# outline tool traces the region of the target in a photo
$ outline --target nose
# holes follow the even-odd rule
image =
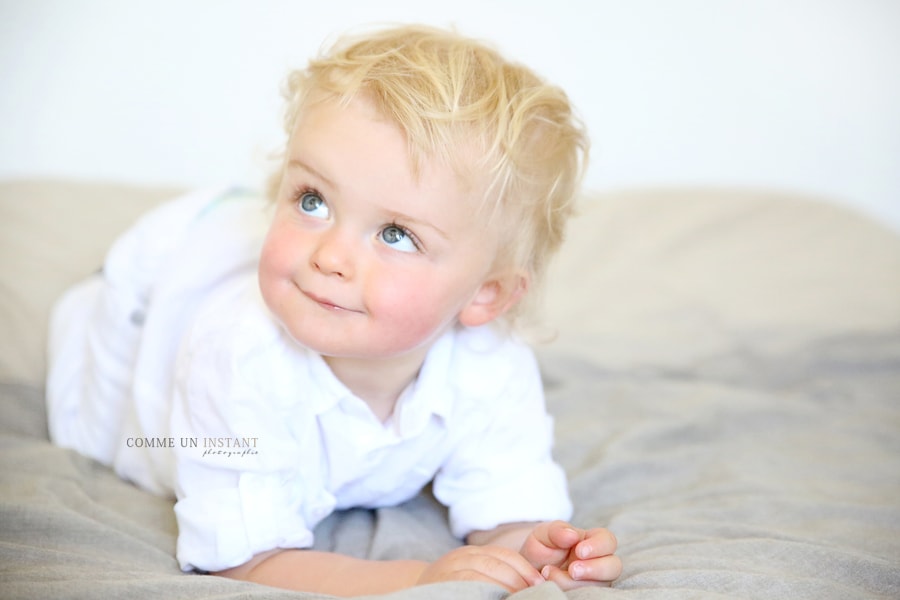
[[[353,274],[353,250],[352,245],[343,233],[336,228],[323,233],[319,239],[310,258],[312,266],[315,270],[325,275],[334,276],[344,279],[349,279]]]

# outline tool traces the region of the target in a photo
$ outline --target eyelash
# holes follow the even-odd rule
[[[408,237],[417,251],[421,252],[423,249],[419,239],[417,237],[412,231],[405,227],[399,224],[394,220],[383,227],[380,232],[392,227],[400,230],[404,235]]]
[[[316,195],[320,198],[325,202],[324,196],[315,188],[307,186],[302,187],[298,187],[295,191],[292,196],[292,202],[295,204],[299,203],[305,195],[310,194]]]

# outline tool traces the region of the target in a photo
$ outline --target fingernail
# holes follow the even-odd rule
[[[592,548],[588,544],[583,544],[578,546],[576,550],[576,554],[577,554],[579,558],[585,559],[590,557],[592,552]]]
[[[550,565],[546,565],[542,568],[541,573],[542,577],[546,580],[548,580],[550,576]]]
[[[576,580],[580,579],[584,573],[584,566],[578,563],[574,563],[569,566],[569,573],[572,578]]]

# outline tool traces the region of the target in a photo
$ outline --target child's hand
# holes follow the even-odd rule
[[[618,542],[611,532],[602,528],[586,530],[575,528],[563,521],[554,521],[536,526],[525,541],[521,550],[522,556],[541,573],[546,580],[554,582],[564,590],[587,585],[608,584],[619,576],[622,570],[621,560],[614,554]]]
[[[544,582],[544,578],[521,554],[511,549],[498,546],[464,546],[449,552],[426,567],[419,577],[418,584],[422,584],[453,580],[481,581],[498,584],[512,593]]]

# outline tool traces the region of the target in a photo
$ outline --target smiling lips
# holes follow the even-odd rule
[[[303,294],[323,308],[330,311],[337,312],[361,312],[351,309],[335,304],[329,300],[318,296],[309,292],[301,290]]]

